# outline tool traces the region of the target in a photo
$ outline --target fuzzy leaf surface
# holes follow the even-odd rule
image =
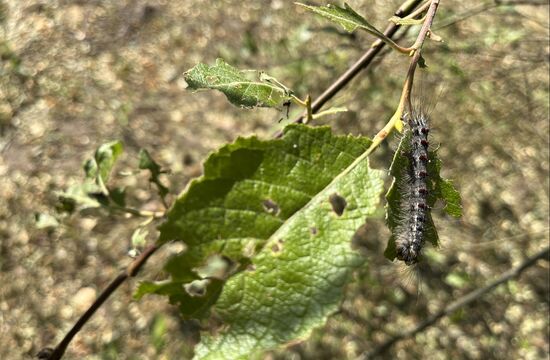
[[[340,7],[336,5],[331,4],[324,6],[314,6],[297,3],[296,4],[305,8],[342,26],[346,31],[351,32],[355,31],[358,27],[380,38],[393,43],[394,42],[373,26],[346,3],[344,3],[344,7]]]
[[[403,209],[403,198],[406,192],[403,188],[404,183],[408,181],[409,167],[409,159],[406,154],[409,150],[409,146],[411,133],[408,129],[402,138],[400,143],[395,153],[390,169],[390,173],[394,178],[391,186],[386,195],[386,222],[392,233],[384,254],[388,259],[393,260],[396,256],[396,230],[399,225],[407,215]],[[437,200],[441,200],[444,204],[444,210],[448,215],[459,218],[462,214],[462,210],[460,194],[455,188],[450,180],[441,177],[440,172],[442,163],[437,154],[437,150],[428,151],[429,162],[427,166],[428,176],[427,181],[428,195],[427,202],[428,206],[433,207]],[[434,247],[438,247],[439,241],[438,234],[430,212],[427,212],[425,235],[425,240],[431,243]]]
[[[215,65],[211,66],[201,63],[184,73],[184,78],[190,89],[194,90],[205,89],[213,89],[221,91],[231,103],[237,106],[249,108],[256,107],[275,107],[281,105],[290,98],[290,90],[271,77],[266,75],[251,77],[250,74],[259,74],[255,71],[242,71],[228,64],[222,59],[217,59]]]
[[[196,350],[196,359],[239,359],[293,340],[306,338],[314,327],[322,325],[328,316],[338,308],[343,288],[353,269],[363,263],[363,257],[351,247],[351,240],[355,232],[376,209],[382,189],[383,172],[370,169],[366,159],[357,160],[370,144],[370,140],[361,137],[334,136],[328,127],[312,128],[302,125],[289,125],[281,139],[263,141],[256,138],[240,138],[234,143],[223,147],[207,159],[203,177],[193,181],[169,212],[168,219],[160,229],[160,243],[175,239],[185,241],[188,250],[172,259],[165,266],[172,280],[159,283],[143,283],[138,290],[138,296],[155,293],[169,296],[172,303],[178,303],[183,317],[205,317],[211,305],[215,315],[223,324],[217,335],[204,335]],[[219,269],[220,259],[226,259],[227,268],[215,275],[213,269]]]

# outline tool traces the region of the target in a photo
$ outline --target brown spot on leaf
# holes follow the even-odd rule
[[[316,227],[312,227],[311,226],[310,231],[312,235],[316,235],[318,233],[318,229]]]
[[[271,245],[271,250],[275,253],[282,251],[284,240],[285,239],[278,239],[276,242]]]
[[[336,193],[333,193],[333,194],[329,196],[329,201],[332,207],[332,209],[338,216],[342,215],[347,205],[347,203],[345,199],[341,196]]]
[[[276,216],[280,213],[280,208],[277,203],[270,199],[267,199],[262,202],[262,203],[264,210],[270,214]]]

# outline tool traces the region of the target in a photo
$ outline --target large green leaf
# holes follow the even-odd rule
[[[305,338],[314,327],[321,325],[338,306],[344,286],[353,268],[362,264],[363,259],[351,246],[352,235],[376,209],[382,189],[382,172],[370,169],[367,160],[360,157],[371,142],[367,138],[332,135],[328,127],[312,128],[302,125],[289,125],[281,139],[262,141],[255,138],[240,138],[234,143],[223,147],[206,160],[204,176],[192,182],[169,212],[167,221],[161,227],[160,244],[176,238],[187,244],[187,251],[169,261],[165,269],[171,274],[171,280],[160,283],[144,283],[138,290],[138,296],[151,292],[169,296],[172,303],[178,303],[183,317],[202,317],[214,302],[214,312],[223,325],[217,335],[205,336],[197,349],[197,358],[220,358],[235,359],[294,340]],[[213,263],[226,260],[226,268],[214,275]],[[222,290],[220,282],[228,278]]]
[[[226,63],[221,59],[217,59],[215,65],[211,66],[201,63],[184,73],[184,78],[190,89],[194,90],[203,89],[215,89],[223,92],[232,104],[243,107],[273,107],[281,105],[290,98],[290,90],[271,77],[264,74],[259,76],[257,71],[241,71]],[[256,75],[252,78],[250,75]]]
[[[386,221],[388,226],[392,233],[384,254],[388,259],[393,260],[396,256],[396,246],[395,241],[397,229],[407,215],[403,206],[403,198],[406,192],[403,188],[409,177],[409,159],[407,155],[409,148],[411,132],[407,130],[402,138],[398,147],[394,155],[393,161],[390,167],[390,173],[394,178],[393,182],[386,195]],[[429,160],[427,170],[429,175],[427,179],[428,196],[427,203],[431,208],[439,199],[445,204],[444,209],[447,214],[459,218],[462,214],[461,200],[459,192],[455,189],[451,181],[440,177],[441,161],[437,155],[437,150],[428,151],[428,156]],[[439,241],[438,234],[430,212],[428,212],[426,220],[425,237],[425,241],[429,242],[434,246],[438,247]]]

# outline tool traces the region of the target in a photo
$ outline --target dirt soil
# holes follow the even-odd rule
[[[145,172],[136,172],[139,148],[146,148],[163,167],[171,171],[162,178],[171,190],[170,201],[202,170],[201,163],[209,152],[241,135],[257,134],[269,139],[285,112],[269,109],[244,110],[231,106],[219,92],[189,93],[181,73],[201,61],[212,64],[219,56],[240,69],[264,69],[304,97],[308,92],[315,98],[368,48],[373,38],[366,33],[348,34],[287,1],[174,1],[158,0],[84,1],[58,0],[44,1],[2,0],[0,10],[0,359],[29,359],[43,347],[55,345],[115,275],[130,262],[131,234],[141,220],[106,212],[66,215],[57,227],[37,228],[36,214],[56,214],[57,194],[83,179],[82,164],[100,144],[120,138],[126,148],[111,182],[128,187],[128,204],[147,210],[163,210]],[[265,359],[351,359],[377,346],[394,333],[408,329],[461,296],[484,285],[549,244],[549,22],[547,5],[501,6],[488,2],[443,0],[434,29],[446,42],[428,42],[425,55],[428,66],[417,82],[431,109],[434,130],[431,142],[438,145],[444,176],[452,179],[462,195],[464,215],[459,221],[442,215],[441,207],[433,209],[442,247],[426,251],[426,263],[414,275],[382,257],[389,234],[381,219],[369,225],[368,266],[358,271],[339,312],[307,341],[265,354]],[[394,345],[383,357],[402,359],[546,359],[549,354],[549,262],[541,261],[524,274],[411,338]],[[70,345],[65,359],[179,359],[191,357],[190,335],[197,325],[183,321],[165,298],[150,296],[136,303],[131,297],[138,280],[162,278],[162,262],[176,249],[166,248],[152,258],[138,279],[127,283],[103,306]],[[394,112],[409,59],[388,51],[328,105],[348,107],[344,115],[326,117],[314,124],[329,124],[339,133],[374,135]],[[398,1],[355,1],[348,3],[381,29],[398,5]],[[372,161],[377,168],[388,168],[396,140],[380,147]],[[414,28],[400,42],[413,43]],[[147,241],[154,241],[154,228]]]

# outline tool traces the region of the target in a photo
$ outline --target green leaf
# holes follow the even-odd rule
[[[241,71],[224,62],[224,59],[217,59],[215,65],[211,66],[201,63],[184,73],[184,78],[191,90],[206,89],[215,89],[223,92],[231,103],[235,105],[248,108],[255,107],[274,107],[279,106],[289,99],[291,94],[290,90],[281,84],[273,78],[261,73],[253,79],[248,75],[259,72],[251,71]]]
[[[95,208],[109,204],[109,199],[113,200],[117,205],[124,205],[124,189],[116,188],[111,194],[106,186],[108,180],[112,169],[118,157],[122,154],[123,146],[120,141],[113,141],[99,146],[95,152],[93,158],[86,160],[83,166],[85,174],[85,180],[81,183],[72,185],[66,191],[57,193],[61,204],[60,208],[65,211],[86,210],[84,209]]]
[[[395,153],[390,169],[390,173],[394,178],[391,186],[386,195],[386,221],[388,226],[392,233],[384,254],[388,259],[393,260],[396,256],[395,232],[404,217],[402,204],[405,193],[404,189],[400,188],[407,178],[409,171],[409,159],[406,155],[410,141],[410,130],[407,130],[402,138],[400,143]],[[428,193],[428,197],[427,202],[428,206],[433,207],[437,200],[441,200],[445,205],[444,210],[450,215],[454,217],[460,217],[462,213],[460,194],[454,187],[450,180],[444,179],[440,177],[441,162],[437,155],[437,150],[427,152],[429,160],[427,168],[429,175],[427,183]],[[438,247],[439,241],[437,231],[432,219],[431,212],[427,212],[425,235],[425,240],[431,243],[434,247]]]
[[[126,205],[125,199],[126,197],[126,188],[117,187],[112,189],[111,188],[109,195],[110,200],[115,204],[120,207],[125,207]]]
[[[66,191],[57,193],[63,209],[69,212],[84,210],[86,209],[99,207],[108,200],[105,196],[102,188],[90,179],[86,179],[83,183],[70,186]]]
[[[106,184],[113,166],[117,159],[122,154],[123,148],[121,141],[114,141],[108,143],[102,144],[95,152],[93,161],[96,163],[92,165],[85,165],[85,169],[87,177],[95,176],[99,183]]]
[[[132,246],[137,248],[139,247],[143,247],[146,243],[146,238],[148,235],[148,231],[147,229],[142,227],[138,227],[133,233],[131,238]]]
[[[185,241],[188,251],[169,260],[165,269],[172,276],[169,282],[141,284],[136,297],[149,293],[168,295],[172,303],[178,303],[183,317],[206,315],[210,306],[215,303],[213,311],[224,325],[217,335],[205,335],[197,350],[197,358],[217,358],[237,359],[290,341],[307,337],[314,327],[322,325],[330,314],[337,310],[342,294],[342,289],[354,268],[364,263],[364,258],[351,248],[351,240],[356,230],[376,211],[383,185],[381,171],[369,169],[367,160],[360,157],[370,144],[370,140],[360,137],[332,135],[328,127],[311,128],[303,125],[289,125],[281,139],[262,141],[255,137],[238,139],[235,143],[224,146],[208,158],[204,165],[204,176],[191,182],[186,192],[180,196],[168,214],[168,219],[160,228],[160,243],[175,239]],[[212,276],[216,257],[225,258],[230,266],[225,275],[228,279],[222,291],[219,276]],[[201,290],[193,296],[188,288],[193,282]],[[195,282],[209,279],[207,284]]]
[[[352,32],[359,28],[363,29],[389,43],[393,43],[393,41],[369,23],[360,15],[356,12],[346,3],[344,3],[344,8],[330,4],[326,6],[312,6],[299,3],[296,4],[305,8],[334,22],[342,26],[347,32]]]
[[[53,216],[49,214],[45,213],[36,213],[35,216],[35,224],[36,228],[41,229],[51,229],[55,228],[59,225],[59,221]]]
[[[160,166],[154,160],[146,149],[140,149],[139,156],[139,169],[146,169],[150,171],[151,175],[150,182],[154,183],[157,187],[160,196],[163,198],[169,193],[169,189],[162,184],[159,177],[163,172]]]

